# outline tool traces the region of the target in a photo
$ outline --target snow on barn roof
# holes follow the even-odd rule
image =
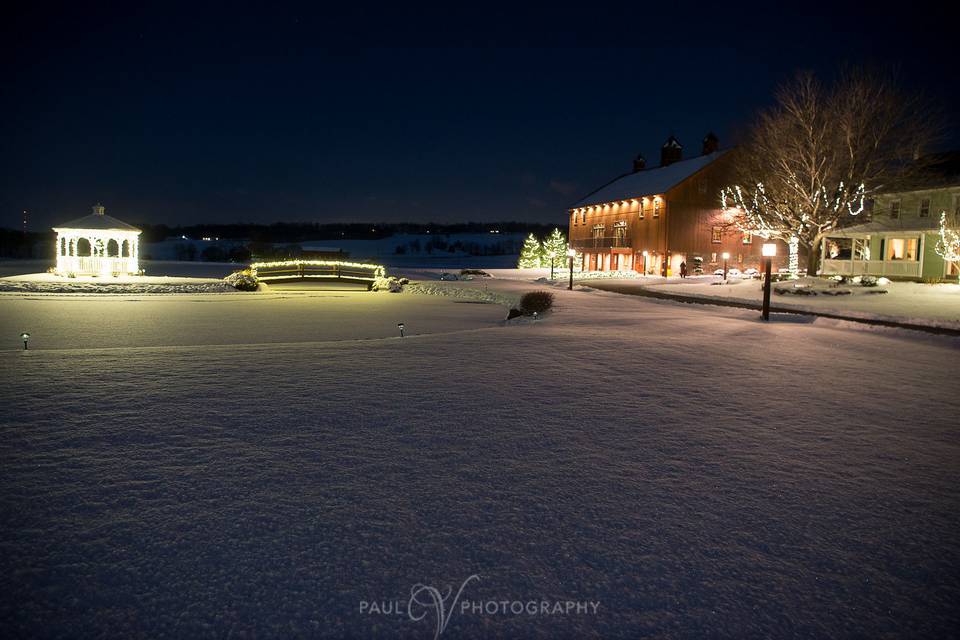
[[[104,207],[98,204],[93,207],[93,213],[57,226],[53,227],[55,231],[63,229],[106,230],[113,230],[141,232],[141,230],[129,224],[104,213]]]
[[[691,159],[678,161],[663,167],[652,168],[621,176],[575,203],[573,207],[586,206],[664,193],[693,175],[723,155],[727,151],[718,151]]]

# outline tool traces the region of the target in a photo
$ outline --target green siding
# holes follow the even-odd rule
[[[943,278],[945,265],[943,258],[936,253],[936,246],[939,234],[925,233],[922,239],[923,245],[922,249],[923,257],[922,279],[939,279]]]

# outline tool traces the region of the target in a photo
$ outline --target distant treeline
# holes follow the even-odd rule
[[[265,245],[273,243],[293,244],[306,242],[351,239],[367,240],[385,238],[398,234],[427,234],[441,236],[449,234],[480,233],[492,232],[532,234],[545,238],[557,225],[519,222],[480,223],[470,222],[453,224],[428,223],[424,224],[404,223],[379,224],[371,223],[331,224],[307,223],[241,224],[207,224],[179,226],[140,224],[142,230],[141,243],[160,242],[171,237],[185,236],[192,239],[215,238],[222,240],[241,240]],[[54,232],[26,232],[0,228],[0,258],[49,258],[53,256]],[[493,255],[518,251],[513,242],[505,240],[499,245],[454,241],[450,244],[439,238],[422,244],[414,240],[397,253],[430,253],[434,251],[463,251],[472,255]],[[230,251],[217,248],[209,251],[224,253],[228,259],[244,260],[242,256],[230,256]],[[194,255],[181,258],[191,260],[201,256]],[[193,247],[183,251],[197,252]],[[219,254],[208,259],[221,259]]]
[[[0,229],[0,257],[9,258],[35,259],[52,257],[54,253],[54,245],[55,235],[53,231],[44,233],[36,232],[29,232],[25,233],[21,230]]]
[[[266,224],[204,224],[185,226],[152,225],[146,224],[138,225],[143,231],[143,242],[158,242],[172,236],[186,236],[190,238],[216,237],[222,239],[243,239],[257,242],[280,243],[296,243],[340,239],[377,239],[399,234],[441,234],[486,233],[496,230],[502,233],[533,233],[539,237],[544,237],[558,225],[518,222],[482,223],[476,222],[449,224],[427,223],[423,224],[405,223],[345,223],[341,224],[319,223],[283,223]]]

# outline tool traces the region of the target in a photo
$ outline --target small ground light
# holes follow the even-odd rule
[[[21,333],[20,337],[23,341],[25,351],[26,350],[28,349],[28,343],[30,336],[30,334],[26,332],[22,332],[24,333]]]
[[[538,312],[534,311],[533,314],[533,319],[535,322],[538,318]]]
[[[404,337],[404,332],[405,326],[403,322],[397,324],[401,338]]]

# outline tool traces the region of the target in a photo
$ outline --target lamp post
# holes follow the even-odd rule
[[[723,273],[723,277],[724,281],[727,281],[728,275],[728,261],[730,256],[730,252],[723,252],[722,257],[724,261]]]
[[[574,259],[576,255],[576,251],[572,248],[568,248],[567,255],[569,259],[569,284],[568,289],[571,290],[573,289],[573,275]]]
[[[644,250],[643,252],[642,250],[643,264],[643,275],[646,276],[647,274],[647,260],[649,253],[648,251]]]
[[[553,251],[548,252],[548,256],[550,259],[550,265],[551,269],[550,276],[550,281],[554,280],[554,270],[556,253]]]
[[[28,343],[30,336],[30,334],[26,332],[22,332],[20,336],[23,342],[24,346],[24,350],[28,350]]]
[[[762,247],[762,254],[765,259],[765,277],[763,293],[762,318],[765,321],[769,321],[771,283],[772,259],[777,253],[777,247],[775,243],[765,243]]]
[[[403,338],[404,336],[404,332],[405,326],[403,322],[397,324],[398,330],[399,328],[400,337]]]

